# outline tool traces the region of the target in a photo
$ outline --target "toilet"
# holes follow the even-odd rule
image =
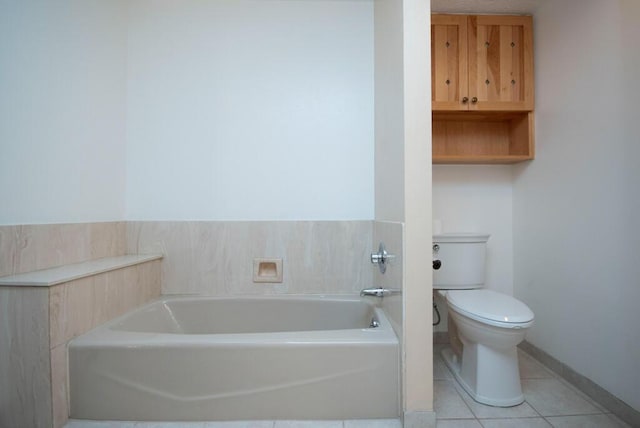
[[[446,300],[448,309],[450,345],[441,352],[444,360],[458,382],[477,402],[493,406],[506,407],[521,404],[524,400],[520,380],[516,347],[523,340],[528,329],[533,324],[534,314],[524,303],[510,296],[483,288],[485,277],[486,243],[491,235],[466,233],[433,235],[433,255],[434,259],[433,288]]]

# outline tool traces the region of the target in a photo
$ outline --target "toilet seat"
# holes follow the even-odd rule
[[[534,315],[530,308],[520,301],[510,296],[490,290],[484,289],[476,289],[472,290],[451,290],[446,293],[447,302],[453,310],[463,315],[482,323],[498,327],[511,328],[524,328],[528,327],[533,323]]]

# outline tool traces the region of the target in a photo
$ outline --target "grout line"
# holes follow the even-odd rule
[[[531,407],[536,414],[540,417],[544,418],[544,417],[532,404],[527,401],[526,396],[525,397],[525,403]]]

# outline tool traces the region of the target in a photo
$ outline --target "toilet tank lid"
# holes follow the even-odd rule
[[[530,308],[522,302],[508,295],[485,289],[479,289],[477,290],[454,290],[447,292],[446,297],[448,303],[456,309],[460,309],[464,312],[489,320],[505,323],[526,323],[534,320],[534,315]]]
[[[488,241],[490,234],[478,233],[445,233],[441,234],[433,234],[433,242],[436,243],[484,243]]]

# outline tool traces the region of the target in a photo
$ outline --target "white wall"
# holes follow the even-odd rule
[[[127,143],[127,218],[131,220],[215,220],[372,219],[374,214],[373,139],[373,3],[366,1],[334,1],[234,0],[212,1],[137,0],[130,2],[129,21]]]
[[[386,1],[376,0],[375,5],[375,105],[375,220],[380,221],[388,221],[403,222],[405,217],[404,206],[404,154],[403,57],[403,22],[401,1]]]
[[[640,207],[639,129],[637,101],[640,97],[640,65],[637,43],[640,38],[640,3],[634,1],[568,0],[561,2],[546,2],[535,15],[536,73],[537,159],[531,163],[517,168],[514,191],[515,294],[533,309],[536,320],[527,340],[609,391],[639,411],[640,345],[638,337],[640,291],[638,253],[640,234],[637,218]]]
[[[434,165],[433,170],[433,217],[436,225],[440,224],[442,233],[463,232],[478,232],[492,234],[487,244],[486,287],[490,289],[508,294],[513,294],[513,214],[512,210],[513,198],[512,166],[491,165],[485,166],[461,165]]]
[[[49,2],[24,0],[16,2],[0,1],[0,165],[0,224],[78,222],[120,220],[124,217],[125,158],[125,71],[126,47],[125,7],[122,1],[76,0]]]
[[[372,219],[374,215],[373,138],[373,3],[365,1],[180,1],[161,0],[121,2],[71,0],[63,2],[2,2],[0,12],[0,194],[7,203],[0,209],[0,224],[79,222],[116,220],[201,219],[215,220]]]

